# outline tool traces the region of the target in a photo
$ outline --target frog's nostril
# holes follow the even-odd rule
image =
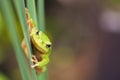
[[[51,44],[47,44],[46,47],[49,48],[51,47]]]

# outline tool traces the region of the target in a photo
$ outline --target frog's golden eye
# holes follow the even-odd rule
[[[46,47],[49,48],[51,47],[51,44],[46,44]]]
[[[36,35],[39,35],[39,31],[38,32],[37,30]]]

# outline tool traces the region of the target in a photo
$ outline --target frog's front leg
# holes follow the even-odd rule
[[[32,65],[32,68],[36,68],[36,72],[38,73],[46,71],[46,64],[48,64],[49,60],[49,59],[50,58],[47,57],[43,58],[43,60],[39,62],[37,63],[39,64],[36,64]]]
[[[37,60],[36,56],[32,55],[32,59],[31,60],[33,63],[34,64],[30,67],[34,68],[38,66],[39,64],[38,60]]]
[[[47,63],[48,65],[49,60],[48,55],[47,57],[43,57],[42,60],[37,63],[32,65],[32,68],[38,67],[41,68],[45,66]]]
[[[43,60],[39,62],[38,68],[39,67],[43,67],[47,65],[49,61],[49,57],[47,56],[45,56],[44,58],[43,56]]]
[[[33,64],[38,64],[38,60],[37,60],[36,56],[32,55],[31,62],[32,60]]]

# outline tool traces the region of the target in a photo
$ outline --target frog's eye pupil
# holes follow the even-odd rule
[[[51,44],[47,44],[46,47],[49,48],[51,47]]]
[[[38,32],[37,30],[36,35],[39,35],[39,31]]]

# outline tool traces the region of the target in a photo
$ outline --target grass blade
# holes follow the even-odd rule
[[[37,16],[38,24],[38,29],[44,32],[45,30],[45,21],[44,17],[45,19],[44,12],[44,0],[37,0],[37,12],[38,18]],[[43,73],[41,73],[41,74],[37,76],[39,80],[47,80],[47,71]]]
[[[1,3],[1,5],[0,5],[2,9],[4,16],[6,20],[7,24],[9,24],[8,27],[9,32],[10,30],[11,40],[13,44],[14,49],[16,53],[15,55],[16,55],[17,60],[19,64],[20,70],[22,74],[23,80],[31,80],[31,77],[29,76],[30,74],[30,72],[29,72],[27,64],[25,60],[24,54],[21,48],[21,45],[19,41],[18,36],[16,33],[18,32],[16,32],[16,28],[15,25],[16,27],[15,22],[13,16],[13,12],[11,6],[12,5],[10,5],[8,0],[2,0]]]
[[[44,72],[37,76],[38,80],[48,80],[47,77],[47,71]]]
[[[45,31],[45,21],[44,17],[45,19],[44,12],[44,0],[37,0],[37,10],[38,14],[37,12],[38,16],[38,20],[37,18],[38,22],[38,27],[41,31]]]
[[[31,18],[32,18],[35,23],[35,24],[38,28],[37,21],[36,11],[35,4],[35,0],[26,0],[27,2],[27,6],[30,13]]]
[[[24,36],[27,46],[29,55],[29,58],[31,58],[31,54],[32,54],[30,41],[28,32],[28,28],[26,22],[25,8],[24,1],[22,0],[14,0],[14,3],[16,7],[16,10],[18,14],[20,20],[20,24],[21,23]],[[35,71],[32,69],[32,78],[35,80],[37,80]],[[32,66],[32,61],[31,64]]]

